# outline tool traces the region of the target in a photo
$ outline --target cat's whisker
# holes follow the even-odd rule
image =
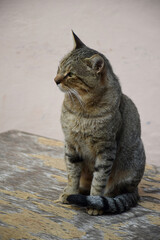
[[[81,105],[83,108],[83,102],[82,101],[76,93],[75,94],[73,93],[74,94]]]
[[[83,102],[81,97],[75,89],[70,89],[70,90],[77,99],[81,105],[83,108],[84,106],[84,102]]]
[[[71,91],[70,90],[68,87],[66,87],[67,89],[66,93],[69,97],[71,101],[71,102],[75,103],[74,102]]]
[[[74,93],[70,91],[69,92],[69,93],[72,99],[73,104],[74,102],[73,96],[75,96],[76,97]]]
[[[73,103],[74,103],[74,100],[72,96],[72,93],[69,91],[70,98]]]
[[[66,93],[69,97],[72,102],[72,99],[70,93],[71,92],[66,92]]]

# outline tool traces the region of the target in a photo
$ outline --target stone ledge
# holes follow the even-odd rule
[[[14,130],[0,134],[0,189],[0,239],[3,240],[25,239],[34,240],[48,239],[52,240],[67,239],[77,239],[120,240],[127,239],[149,240],[151,239],[158,240],[160,235],[160,221],[159,217],[160,211],[160,176],[159,169],[155,166],[147,165],[143,179],[140,185],[139,190],[141,196],[141,200],[137,206],[129,211],[120,215],[107,215],[95,217],[87,215],[84,208],[80,208],[67,205],[63,205],[55,203],[56,200],[66,184],[66,178],[65,165],[63,159],[63,143],[58,141]]]

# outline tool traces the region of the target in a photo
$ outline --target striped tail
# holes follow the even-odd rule
[[[100,196],[90,196],[92,195],[87,196],[78,194],[74,195],[69,195],[67,199],[67,201],[71,204],[75,204],[79,206],[95,208],[95,209],[102,210],[107,213],[121,213],[127,211],[132,207],[136,206],[139,199],[138,191],[136,191],[132,193],[125,193],[121,195],[119,195],[113,198]]]

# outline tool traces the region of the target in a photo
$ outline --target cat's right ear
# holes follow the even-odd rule
[[[84,59],[84,60],[88,67],[89,67],[98,73],[101,73],[103,71],[104,67],[104,59],[98,54],[93,55],[92,57]]]
[[[78,49],[84,47],[85,45],[77,36],[73,31],[72,29],[72,31],[74,42],[74,49]]]

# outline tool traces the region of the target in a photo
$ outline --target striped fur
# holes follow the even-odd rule
[[[113,198],[102,196],[88,196],[77,194],[79,195],[72,195],[68,196],[67,201],[71,204],[75,204],[79,206],[88,207],[95,209],[102,210],[103,210],[104,213],[121,213],[127,211],[132,207],[134,207],[136,206],[139,199],[138,191],[136,191],[132,193],[127,193],[119,195]]]
[[[89,207],[88,214],[93,215],[99,215],[103,212],[120,213],[125,211],[136,205],[139,198],[137,188],[144,172],[145,162],[145,153],[141,137],[141,127],[139,115],[136,106],[127,96],[122,93],[121,87],[118,78],[114,73],[111,64],[105,56],[95,50],[88,48],[74,33],[75,47],[60,63],[55,81],[60,89],[65,93],[61,116],[61,123],[65,138],[65,159],[68,176],[68,182],[66,187],[61,195],[59,200],[63,203],[71,203]],[[80,194],[90,194],[89,196],[79,195]]]

